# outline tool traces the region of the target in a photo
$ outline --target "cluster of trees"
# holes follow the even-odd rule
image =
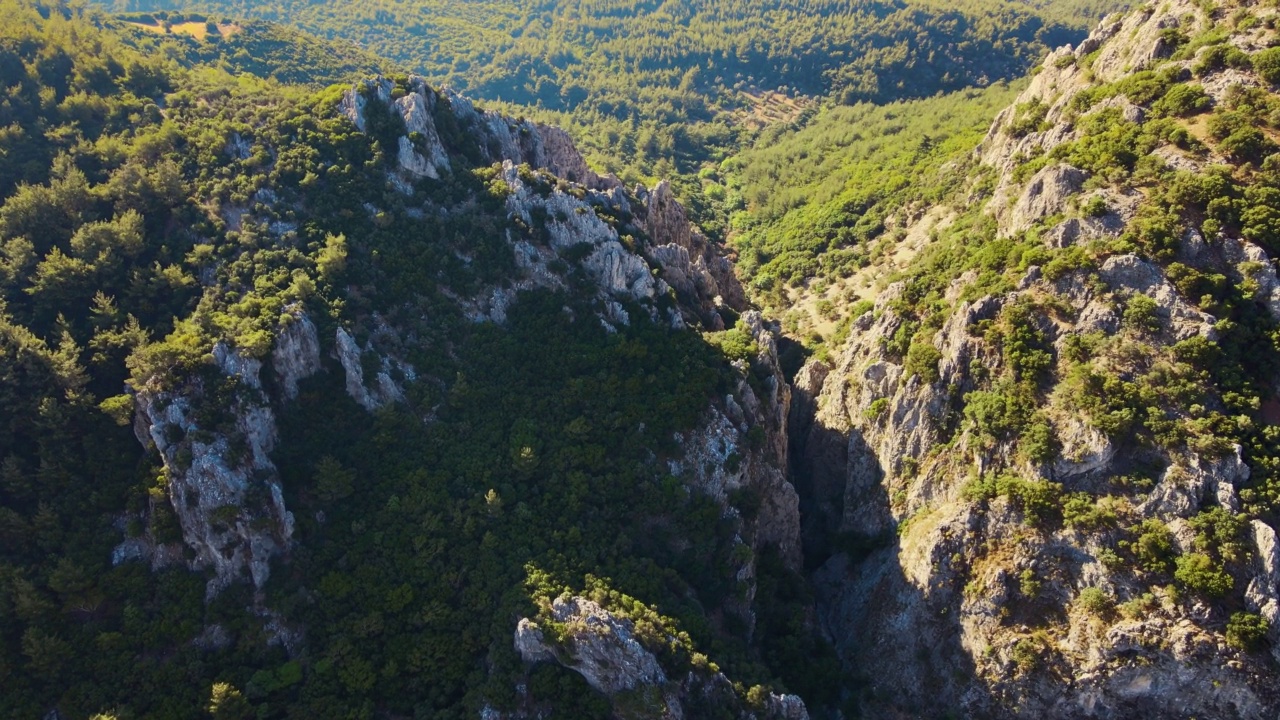
[[[342,87],[316,91],[196,64],[177,39],[145,40],[101,15],[47,0],[22,0],[1,9],[0,66],[14,82],[0,106],[0,469],[0,716],[37,718],[56,708],[69,717],[245,717],[409,715],[474,718],[484,704],[510,708],[521,684],[527,701],[572,717],[606,717],[610,706],[571,671],[549,665],[528,672],[511,647],[515,622],[552,589],[589,590],[688,639],[683,653],[659,653],[671,672],[717,665],[742,685],[734,702],[751,702],[753,686],[798,689],[821,706],[839,688],[832,652],[813,635],[801,582],[772,555],[759,557],[760,598],[754,635],[724,607],[741,598],[739,522],[668,474],[675,433],[695,426],[709,403],[738,384],[727,353],[741,354],[745,338],[728,334],[717,342],[648,322],[637,307],[630,326],[608,334],[596,319],[595,290],[570,266],[568,290],[521,294],[503,327],[468,321],[454,299],[509,282],[515,265],[507,232],[541,243],[539,230],[509,221],[499,170],[477,164],[476,141],[442,101],[435,111],[455,172],[405,193],[387,180],[404,123],[371,100],[365,134],[336,112]],[[112,563],[113,548],[127,536],[182,544],[162,487],[160,462],[133,437],[130,386],[157,385],[192,394],[203,432],[219,432],[233,387],[210,366],[209,351],[218,341],[263,358],[288,314],[306,309],[327,339],[341,323],[364,341],[385,321],[402,339],[394,351],[418,370],[405,401],[371,416],[349,398],[335,359],[277,412],[281,434],[275,458],[297,526],[292,560],[274,569],[264,605],[307,632],[300,655],[271,644],[249,587],[238,584],[206,603],[204,576],[179,566],[153,573],[143,562]]]
[[[312,84],[322,86],[396,71],[398,67],[394,62],[365,51],[353,42],[324,39],[305,35],[289,26],[257,20],[214,19],[199,13],[171,13],[161,11],[154,13],[126,13],[105,22],[120,32],[122,40],[145,55],[170,57],[184,65],[209,65],[233,74],[246,73],[291,84]],[[212,28],[202,37],[181,33],[161,34],[135,27],[139,25],[166,28],[184,22],[201,22]],[[225,36],[219,30],[219,26],[231,29]]]

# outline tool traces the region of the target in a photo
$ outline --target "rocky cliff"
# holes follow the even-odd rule
[[[698,424],[663,440],[653,471],[679,480],[685,497],[710,498],[733,535],[731,576],[736,590],[710,612],[729,617],[746,644],[754,641],[759,555],[776,552],[788,573],[801,569],[797,494],[787,478],[790,392],[779,367],[775,327],[751,311],[729,264],[693,226],[665,183],[628,192],[615,178],[592,173],[563,131],[478,110],[459,95],[435,92],[420,79],[375,78],[345,91],[335,109],[359,133],[378,137],[388,148],[383,171],[388,193],[363,204],[374,221],[394,212],[413,218],[444,217],[473,210],[477,200],[442,199],[441,189],[463,187],[472,166],[489,164],[503,247],[512,267],[479,283],[440,286],[439,293],[466,323],[504,327],[525,293],[547,291],[569,295],[608,333],[619,337],[637,321],[674,333],[725,332],[726,320],[753,350],[727,370],[732,380],[706,407]],[[166,372],[135,386],[137,438],[163,463],[162,496],[153,497],[152,516],[173,508],[191,568],[210,571],[209,597],[244,579],[262,592],[274,562],[286,561],[298,542],[273,454],[281,438],[276,418],[288,414],[306,388],[335,379],[362,412],[385,416],[436,388],[461,383],[420,369],[449,348],[424,339],[420,328],[395,319],[414,309],[384,305],[322,318],[297,303],[284,313],[265,355],[220,341],[198,367]],[[560,646],[543,639],[529,619],[511,627],[526,663],[557,662],[582,674],[593,689],[623,704],[648,697],[670,717],[697,717],[700,707],[734,703],[740,717],[808,717],[799,697],[763,694],[742,706],[742,691],[719,671],[700,670],[677,676],[662,668],[653,652],[627,639],[627,621],[589,600],[569,600],[548,610],[555,622],[590,630],[583,636],[567,635]],[[254,205],[220,212],[235,230],[266,226],[279,243],[291,242],[299,227],[292,219],[312,211],[289,188],[265,186],[254,194]],[[121,544],[116,562],[151,558],[155,567],[173,560],[177,549],[146,535]],[[260,149],[242,137],[226,151],[235,162]],[[254,605],[277,626],[290,620],[272,610],[260,591]],[[345,261],[346,240],[329,237],[337,263]],[[211,271],[203,278],[212,294],[224,279]],[[300,651],[302,634],[291,630],[289,651]],[[360,288],[351,287],[353,305],[361,304]],[[323,527],[324,512],[306,523]],[[465,244],[453,251],[467,263]],[[428,409],[422,422],[431,424],[435,410]]]
[[[210,569],[213,575],[206,594],[213,595],[247,574],[256,588],[261,588],[270,576],[270,558],[288,549],[293,530],[293,516],[285,507],[276,467],[269,457],[277,440],[276,421],[261,379],[262,363],[220,343],[213,349],[211,370],[174,388],[147,386],[137,389],[135,431],[140,443],[158,452],[165,468],[161,481],[165,495],[151,502],[168,502],[181,528],[182,538],[194,554],[189,563],[193,569]],[[296,315],[281,332],[271,359],[287,395],[295,394],[297,382],[318,369],[318,347],[314,326],[305,315]],[[130,541],[116,551],[116,560],[165,551],[143,546],[143,550],[132,549],[138,542]]]
[[[1233,151],[1229,130],[1212,130],[1248,102],[1269,103],[1268,45],[1275,43],[1273,10],[1246,4],[1230,8],[1171,1],[1107,19],[1082,45],[1052,52],[1015,105],[999,115],[974,157],[974,185],[965,192],[972,208],[959,231],[935,234],[932,246],[853,323],[850,340],[825,362],[812,362],[797,375],[792,423],[806,547],[825,627],[850,669],[864,674],[863,709],[874,716],[919,716],[949,711],[977,717],[1271,717],[1280,704],[1269,640],[1275,631],[1272,505],[1261,501],[1271,456],[1257,430],[1271,421],[1276,367],[1235,355],[1242,324],[1275,327],[1271,231],[1246,219],[1270,180],[1260,158]],[[1230,178],[1232,201],[1162,194],[1172,185],[1205,182],[1205,176]],[[1255,203],[1243,216],[1202,209],[1213,202]],[[1217,290],[1187,279],[1220,278]]]

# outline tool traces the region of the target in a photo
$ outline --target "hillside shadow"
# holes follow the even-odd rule
[[[792,416],[792,478],[800,498],[801,524],[806,574],[813,588],[821,630],[835,648],[850,680],[844,690],[845,715],[875,718],[937,718],[979,716],[994,703],[988,691],[977,679],[973,659],[962,645],[959,612],[963,589],[960,578],[937,570],[948,565],[953,548],[937,546],[923,555],[913,552],[916,568],[903,567],[908,557],[889,509],[889,497],[883,484],[884,471],[858,431],[847,433],[826,426],[815,417],[812,400],[798,392],[797,410]]]

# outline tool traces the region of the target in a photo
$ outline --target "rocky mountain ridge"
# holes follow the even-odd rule
[[[778,364],[774,329],[748,308],[730,266],[692,226],[665,183],[628,193],[615,178],[593,174],[561,130],[475,110],[464,97],[437,93],[416,77],[399,90],[389,79],[376,78],[345,91],[338,108],[359,132],[376,133],[384,112],[404,123],[388,185],[411,199],[419,182],[436,182],[452,171],[451,154],[435,125],[440,117],[472,129],[450,140],[469,143],[482,162],[499,163],[507,217],[542,241],[506,232],[516,274],[465,295],[445,291],[469,322],[503,324],[523,291],[582,292],[582,279],[593,294],[598,321],[610,334],[630,325],[636,312],[677,332],[693,332],[689,326],[724,331],[724,318],[741,312],[744,337],[758,350],[735,364],[736,386],[706,409],[704,424],[674,438],[677,451],[667,462],[671,475],[688,479],[688,491],[707,494],[737,531],[736,579],[746,590],[723,608],[744,623],[749,637],[755,624],[756,557],[767,547],[776,548],[792,572],[800,568],[796,493],[786,479],[789,391]],[[163,378],[135,388],[138,441],[160,455],[167,495],[152,497],[151,514],[174,512],[192,569],[210,572],[207,595],[212,598],[235,582],[250,580],[262,604],[272,562],[286,562],[296,540],[271,453],[279,439],[275,415],[297,397],[300,383],[332,366],[341,372],[347,394],[368,414],[405,401],[406,391],[416,382],[432,382],[402,358],[414,342],[375,314],[371,329],[338,325],[324,338],[306,309],[294,308],[276,329],[267,364],[219,342],[206,369],[186,379]],[[593,645],[591,623],[582,636],[567,635],[561,652],[532,639],[529,619],[513,628],[516,646],[528,663],[552,660],[581,673],[596,690],[610,697],[623,689],[658,693],[672,717],[681,717],[690,692],[706,695],[701,702],[736,704],[734,688],[721,672],[700,670],[672,683],[650,651],[631,641],[623,647]],[[115,563],[149,559],[156,570],[182,559],[182,550],[149,534],[126,540],[115,552]],[[802,700],[793,695],[770,695],[744,717],[807,717]],[[618,685],[601,681],[600,668],[632,653],[648,669]],[[589,616],[618,629],[630,622],[591,602]],[[278,201],[260,213],[282,213],[289,208],[268,188],[256,195]],[[760,506],[747,517],[735,504],[749,492]],[[228,144],[228,151],[245,158],[255,150],[245,141]],[[294,627],[289,647],[297,653],[302,628]],[[263,365],[274,371],[272,382],[264,385]],[[273,625],[283,621],[262,605]],[[490,710],[486,717],[519,717]],[[442,212],[428,204],[415,213]],[[249,213],[237,217],[242,225],[253,221]]]
[[[1192,2],[1165,2],[1106,19],[1081,45],[1052,52],[1014,106],[999,114],[975,156],[975,185],[970,229],[939,239],[853,323],[849,341],[827,362],[810,362],[795,379],[800,412],[792,420],[808,556],[823,563],[812,575],[825,628],[850,668],[875,668],[864,708],[880,717],[954,711],[977,717],[1268,717],[1280,701],[1271,654],[1239,633],[1262,622],[1275,638],[1272,512],[1240,501],[1257,493],[1258,447],[1197,429],[1215,412],[1235,413],[1242,428],[1254,422],[1203,364],[1193,367],[1192,348],[1228,348],[1242,314],[1274,328],[1273,259],[1257,229],[1180,218],[1156,250],[1148,242],[1155,183],[1181,183],[1216,164],[1238,166],[1243,158],[1201,132],[1196,115],[1238,106],[1243,92],[1271,92],[1262,58],[1274,41],[1272,9],[1247,4],[1208,10]],[[1185,277],[1204,273],[1238,284],[1244,296],[1230,304],[1192,293]],[[1027,261],[967,267],[947,254],[1011,247]],[[1103,136],[1128,130],[1139,154],[1109,166]],[[1169,384],[1192,382],[1208,390],[1180,406]],[[1252,386],[1265,406],[1277,383],[1273,372]],[[1213,588],[1198,572],[1223,564]],[[1244,168],[1233,181],[1266,183]],[[1114,396],[1133,392],[1132,410]]]

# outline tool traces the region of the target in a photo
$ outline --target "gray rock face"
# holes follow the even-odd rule
[[[976,153],[979,160],[997,170],[999,180],[988,210],[1007,223],[1013,201],[1021,193],[1021,184],[1014,181],[1013,172],[1022,162],[1050,152],[1053,148],[1076,139],[1078,133],[1074,127],[1072,103],[1078,94],[1098,82],[1112,82],[1148,66],[1172,52],[1162,33],[1188,17],[1190,24],[1181,27],[1183,31],[1192,35],[1206,28],[1207,22],[1191,0],[1173,0],[1159,6],[1159,12],[1141,9],[1127,15],[1112,15],[1102,21],[1089,36],[1075,48],[1063,47],[1051,52],[1014,104],[998,115]],[[1020,111],[1035,102],[1047,109],[1043,128],[1017,137],[1009,131]],[[1138,108],[1120,98],[1112,98],[1089,110],[1096,113],[1110,107],[1120,106],[1122,117],[1136,122]],[[1024,228],[1014,222],[1004,229],[1008,234]],[[1211,76],[1205,80],[1206,89],[1215,82]],[[1086,57],[1091,57],[1087,72],[1084,67]]]
[[[277,471],[269,456],[276,441],[275,416],[261,382],[262,363],[220,343],[213,349],[212,360],[222,374],[237,381],[239,387],[232,406],[227,408],[234,417],[234,430],[229,433],[198,426],[196,409],[208,400],[201,381],[193,378],[178,388],[143,387],[136,389],[135,434],[144,446],[156,449],[163,461],[169,500],[181,526],[184,542],[193,552],[192,569],[213,568],[214,574],[206,589],[211,596],[246,576],[260,589],[269,577],[271,558],[288,550],[293,530],[293,517],[285,506]],[[294,309],[278,332],[270,358],[286,400],[296,396],[298,382],[320,370],[320,349],[315,327],[307,315]],[[149,560],[154,570],[186,561],[179,548],[159,544],[146,536],[126,540],[113,551],[113,563]]]
[[[640,194],[645,210],[644,227],[655,245],[654,256],[663,267],[664,277],[680,296],[702,307],[705,316],[722,304],[739,311],[747,307],[745,294],[733,271],[732,265],[690,222],[682,206],[674,198],[668,182],[662,181],[651,191]]]
[[[560,287],[563,281],[545,268],[561,253],[585,244],[595,248],[582,259],[582,266],[594,282],[603,298],[636,301],[651,301],[657,296],[657,284],[644,258],[623,246],[617,231],[602,220],[587,203],[557,189],[544,196],[527,185],[521,178],[518,168],[509,160],[503,165],[503,176],[510,190],[507,200],[508,211],[529,226],[535,225],[534,215],[538,215],[550,240],[550,247],[543,251],[526,244],[518,255],[522,267],[530,269],[519,287]],[[626,314],[613,319],[621,320]]]
[[[1253,520],[1250,524],[1250,535],[1253,542],[1256,570],[1256,575],[1250,580],[1245,597],[1250,610],[1262,616],[1269,625],[1268,638],[1273,644],[1272,653],[1280,662],[1280,618],[1280,542],[1274,529],[1260,520]]]
[[[693,227],[666,182],[649,191],[639,190],[640,202],[633,204],[616,178],[593,173],[564,130],[476,109],[469,100],[449,90],[437,95],[420,77],[409,77],[410,92],[392,102],[393,84],[382,77],[356,84],[344,94],[339,110],[362,132],[366,127],[369,98],[377,98],[404,119],[406,135],[398,139],[397,160],[400,172],[391,174],[390,183],[407,194],[415,193],[410,180],[437,177],[450,169],[449,150],[443,145],[432,117],[438,106],[454,114],[489,161],[504,163],[503,178],[512,190],[507,202],[510,212],[531,227],[535,211],[551,240],[550,250],[516,242],[516,256],[522,275],[512,287],[493,287],[474,298],[457,298],[475,321],[505,321],[506,310],[518,291],[538,287],[564,287],[563,279],[548,268],[563,251],[586,241],[597,247],[582,263],[601,289],[605,305],[600,321],[610,330],[631,321],[619,300],[651,301],[673,288],[684,311],[663,319],[678,329],[696,320],[715,330],[724,327],[717,309],[723,306],[739,311],[746,309],[746,297],[729,264],[715,246]],[[635,220],[653,242],[638,250],[625,248],[616,230],[601,220],[592,204],[604,204]],[[521,164],[540,169],[587,189],[588,200],[557,188],[547,195],[532,191],[519,177]],[[651,265],[661,268],[662,278],[655,280]]]
[[[276,440],[275,417],[260,389],[260,361],[243,357],[224,345],[216,346],[213,353],[216,364],[225,375],[239,380],[241,393],[233,408],[235,432],[231,438],[197,426],[195,406],[205,398],[198,380],[189,381],[187,387],[178,391],[161,391],[142,388],[137,394],[138,427],[146,431],[138,440],[158,450],[165,467],[169,499],[181,525],[184,541],[194,552],[193,568],[212,568],[215,575],[207,587],[210,596],[247,574],[259,589],[269,577],[269,558],[288,549],[294,520],[285,507],[276,469],[268,457]]]
[[[1024,506],[1003,495],[978,501],[963,490],[972,479],[1008,475],[1061,484],[1063,493],[1088,492],[1126,528],[1151,517],[1168,527],[1178,552],[1196,552],[1196,532],[1189,519],[1212,507],[1240,511],[1239,493],[1252,473],[1242,453],[1138,445],[1120,434],[1110,438],[1078,399],[1070,372],[1079,364],[1127,380],[1172,357],[1172,345],[1196,337],[1217,342],[1216,319],[1185,298],[1163,264],[1104,252],[1096,267],[1058,274],[1032,267],[1006,291],[969,302],[978,274],[959,276],[945,294],[943,320],[920,330],[896,312],[902,286],[887,287],[871,312],[853,321],[849,340],[824,363],[812,362],[797,375],[791,424],[806,550],[825,563],[812,575],[820,620],[848,668],[870,668],[865,716],[1073,717],[1271,717],[1280,689],[1267,662],[1229,647],[1223,634],[1227,619],[1238,607],[1239,585],[1229,604],[1174,597],[1109,556],[1116,535],[1056,525],[1031,529]],[[1175,0],[1106,21],[1079,47],[1056,50],[1012,107],[999,114],[974,158],[996,172],[994,196],[986,207],[1000,236],[1037,237],[1055,249],[1123,236],[1145,198],[1131,187],[1096,187],[1078,168],[1051,164],[1025,179],[1015,169],[1077,138],[1080,92],[1124,77],[1169,55],[1166,31],[1177,26],[1190,35],[1208,28],[1205,12],[1189,0]],[[1049,462],[1033,461],[1016,442],[982,433],[972,418],[972,391],[995,391],[1009,370],[999,346],[1004,313],[1015,306],[1033,308],[1028,319],[1052,350],[1053,365],[1034,407],[1061,447]],[[1234,237],[1204,237],[1191,228],[1176,249],[1178,261],[1201,272],[1226,276],[1280,319],[1280,287],[1274,263],[1261,248]],[[1280,548],[1273,527],[1255,520],[1249,528],[1255,551],[1252,568],[1231,570],[1248,578],[1245,605],[1268,620],[1272,640],[1280,640]],[[934,383],[908,371],[901,353],[903,327],[941,354]],[[1081,592],[1093,587],[1121,603],[1148,594],[1142,613],[1091,613],[1081,606]],[[1084,111],[1113,113],[1119,123],[1142,123],[1144,109],[1117,95]],[[1149,489],[1120,493],[1107,484],[1151,463],[1162,469]],[[1212,98],[1224,94],[1232,76],[1246,87],[1257,82],[1252,72],[1227,70],[1200,77]],[[1138,295],[1155,301],[1153,326],[1138,329],[1124,311]],[[1173,167],[1201,168],[1216,159],[1162,148],[1154,153]],[[1075,340],[1086,334],[1108,339],[1085,359],[1067,359]],[[1032,102],[1044,108],[1045,121],[1030,132],[1011,127]],[[832,535],[859,540],[858,553],[841,552]],[[1085,217],[1084,205],[1097,196],[1106,208]],[[1207,405],[1219,406],[1221,389],[1211,389]],[[1026,667],[1030,647],[1043,664]]]
[[[1037,221],[1063,211],[1070,197],[1079,192],[1087,175],[1084,171],[1064,164],[1047,166],[1032,177],[1013,209],[1010,228],[1014,233],[1028,229]]]
[[[286,399],[296,398],[298,382],[320,371],[320,345],[315,325],[305,313],[289,316],[293,319],[279,331],[272,355],[272,364]]]
[[[739,367],[740,378],[735,392],[708,410],[700,426],[675,437],[683,451],[668,462],[671,475],[684,479],[690,488],[713,498],[722,508],[723,516],[739,522],[738,543],[752,550],[737,570],[737,578],[747,588],[740,601],[730,603],[728,609],[753,629],[755,624],[756,557],[765,546],[775,547],[788,567],[799,572],[802,566],[798,493],[785,474],[789,463],[788,423],[790,416],[791,392],[778,366],[775,329],[766,325],[758,312],[748,311],[741,319],[760,349],[755,365],[767,372],[759,394],[748,381],[748,367]],[[753,519],[748,522],[734,505],[736,492],[748,489],[760,502]]]
[[[1256,288],[1254,294],[1255,298],[1262,302],[1273,319],[1280,322],[1280,281],[1277,277],[1275,264],[1261,247],[1242,239],[1223,237],[1221,241],[1221,247],[1224,258],[1239,279],[1251,282]]]
[[[508,160],[517,165],[524,164],[547,170],[558,177],[597,190],[608,190],[622,187],[617,179],[611,176],[601,176],[592,171],[577,150],[568,134],[561,129],[525,120],[514,120],[493,112],[477,110],[470,100],[450,90],[445,90],[444,95],[448,100],[455,115],[478,132],[482,149],[490,163]]]
[[[374,378],[365,378],[362,356],[367,352],[375,352],[369,347],[362,349],[345,329],[337,328],[335,335],[335,353],[345,372],[347,392],[356,402],[370,412],[383,406],[403,399],[403,391],[392,376],[394,370],[408,382],[416,378],[413,367],[395,358],[378,354],[379,367]]]
[[[1193,455],[1184,462],[1171,465],[1165,470],[1152,493],[1141,507],[1142,514],[1165,517],[1190,517],[1204,507],[1211,505],[1217,505],[1235,512],[1239,510],[1239,502],[1236,492],[1236,487],[1245,483],[1251,475],[1250,469],[1243,461],[1240,447],[1236,445],[1234,454],[1223,458],[1206,459]]]
[[[528,618],[519,620],[514,640],[515,648],[525,662],[532,663],[555,661],[581,674],[592,688],[612,698],[624,694],[630,698],[626,703],[633,713],[636,697],[646,704],[643,717],[659,717],[673,720],[692,719],[681,700],[701,693],[710,696],[732,692],[728,679],[720,673],[704,677],[695,672],[682,679],[668,677],[655,656],[636,639],[633,622],[608,611],[595,602],[586,598],[565,596],[556,599],[550,607],[548,620],[563,625],[563,643],[557,646],[550,644],[541,628]],[[796,696],[771,694],[765,701],[763,717],[779,720],[808,720],[809,716],[802,700]],[[742,719],[758,717],[742,713]]]
[[[423,82],[416,82],[416,89],[395,102],[395,107],[400,113],[409,136],[400,138],[398,160],[402,168],[417,177],[439,178],[439,171],[450,171],[451,167],[448,155],[441,142],[431,112],[436,96]],[[421,144],[424,152],[419,152],[413,140]]]
[[[340,106],[342,113],[362,132],[366,131],[367,122],[365,113],[368,102],[368,95],[371,94],[385,104],[390,104],[393,84],[386,78],[379,77],[358,83],[344,93]]]
[[[1160,313],[1168,318],[1169,331],[1175,340],[1183,340],[1196,335],[1211,340],[1217,340],[1217,334],[1213,327],[1216,318],[1194,308],[1181,298],[1177,291],[1158,267],[1132,254],[1108,258],[1100,270],[1099,275],[1114,290],[1151,297],[1158,305]]]
[[[591,600],[575,597],[556,599],[551,608],[551,616],[556,622],[565,624],[566,646],[565,651],[570,659],[568,666],[581,674],[595,690],[610,695],[642,686],[661,686],[668,681],[655,656],[641,645],[633,636],[634,627],[629,620],[616,617]],[[541,631],[528,619],[520,621],[517,632],[516,647],[526,662],[542,661],[556,656],[554,649],[544,643]]]

